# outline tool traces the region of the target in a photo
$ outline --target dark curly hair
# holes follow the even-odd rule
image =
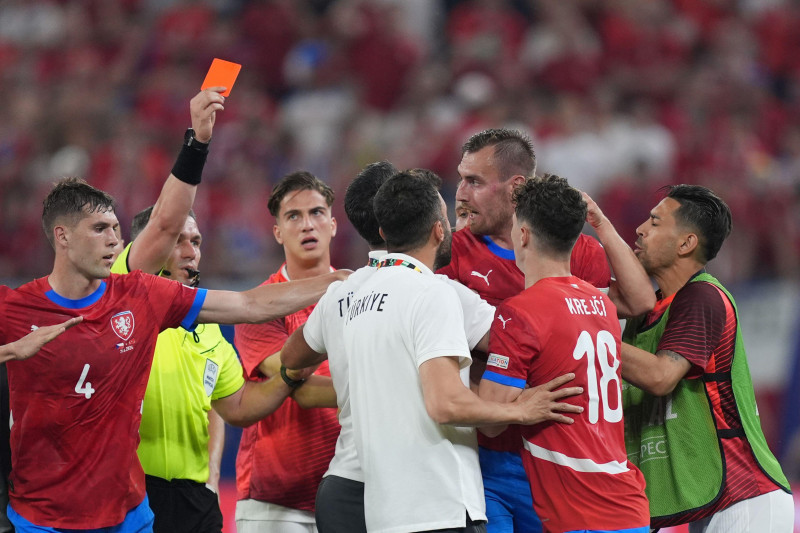
[[[566,179],[552,174],[546,174],[541,177],[528,179],[515,189],[512,197],[515,204],[515,212],[519,223],[528,225],[541,248],[557,253],[570,253],[580,234],[587,215],[587,205],[579,191],[569,185]]]

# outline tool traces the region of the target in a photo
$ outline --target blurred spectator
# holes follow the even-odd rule
[[[694,182],[718,188],[740,220],[729,250],[716,261],[729,284],[756,277],[795,276],[800,272],[800,127],[800,4],[786,0],[679,0],[584,2],[548,0],[172,0],[167,2],[148,0],[6,0],[0,10],[0,89],[10,103],[0,110],[0,278],[20,280],[44,274],[48,263],[35,199],[61,174],[78,174],[118,197],[120,220],[126,228],[134,206],[152,203],[169,160],[175,131],[184,127],[184,98],[198,89],[213,56],[240,62],[244,68],[219,123],[210,164],[196,206],[214,249],[208,255],[203,277],[247,284],[275,267],[276,250],[262,203],[277,178],[295,169],[309,169],[341,192],[354,171],[370,160],[388,158],[400,168],[423,166],[443,175],[445,196],[452,196],[461,142],[480,128],[511,125],[527,130],[535,140],[541,171],[553,170],[597,197],[628,240],[654,190],[665,183]],[[336,265],[357,266],[363,251],[348,225],[342,225],[333,254]]]

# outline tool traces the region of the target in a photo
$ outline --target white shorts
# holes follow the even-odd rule
[[[236,518],[237,533],[318,533],[313,512],[294,509],[267,502],[250,499],[238,501],[236,507]]]
[[[792,533],[794,528],[794,501],[793,496],[779,489],[756,497],[738,502],[708,517],[688,524],[689,533]]]

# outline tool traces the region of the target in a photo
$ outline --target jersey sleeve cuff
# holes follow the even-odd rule
[[[181,326],[188,331],[194,331],[196,325],[196,321],[204,303],[207,293],[207,289],[196,289],[196,293],[193,304],[181,323]]]
[[[525,379],[512,377],[486,370],[481,378],[503,385],[523,389],[526,387],[527,383]]]

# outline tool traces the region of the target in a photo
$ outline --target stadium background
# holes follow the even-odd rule
[[[260,283],[280,265],[281,251],[273,240],[266,201],[272,185],[288,171],[307,168],[339,192],[334,211],[341,223],[332,247],[334,266],[354,268],[362,265],[365,249],[344,219],[341,194],[351,177],[366,163],[386,158],[399,167],[428,167],[443,176],[446,200],[452,203],[460,145],[471,132],[499,125],[523,128],[533,137],[541,171],[554,171],[594,196],[629,243],[665,184],[685,182],[708,185],[726,199],[734,214],[734,232],[710,268],[738,298],[762,419],[769,440],[793,482],[800,478],[800,345],[797,283],[800,261],[800,3],[795,0],[472,0],[205,0],[0,0],[0,282],[14,286],[48,273],[53,257],[40,228],[41,200],[57,177],[76,174],[117,197],[125,237],[131,216],[155,200],[189,123],[188,100],[196,93],[213,56],[241,63],[243,70],[215,128],[211,154],[195,204],[203,234],[203,286],[244,289]],[[232,476],[238,431],[230,430],[224,464],[226,519],[232,519]]]

